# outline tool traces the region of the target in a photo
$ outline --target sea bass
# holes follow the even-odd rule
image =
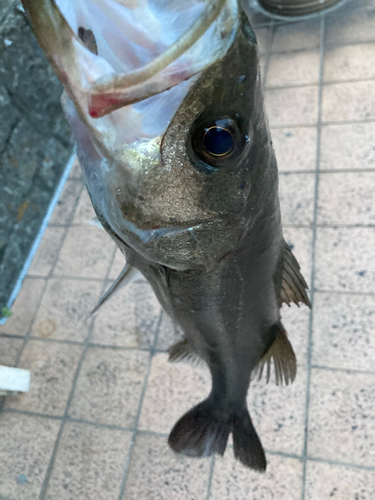
[[[64,87],[63,105],[72,129],[86,186],[98,219],[126,257],[126,267],[112,289],[129,280],[135,268],[146,277],[164,309],[183,330],[185,338],[169,350],[171,361],[197,355],[206,362],[212,377],[212,389],[208,398],[184,415],[175,425],[169,437],[169,444],[175,452],[197,457],[224,454],[230,432],[233,437],[234,455],[246,466],[261,471],[266,469],[265,454],[248,412],[246,399],[252,375],[262,376],[264,367],[269,381],[273,361],[276,383],[289,383],[296,377],[296,359],[280,318],[280,308],[283,302],[310,305],[300,268],[283,237],[279,204],[277,165],[264,109],[256,38],[243,7],[235,0],[137,0],[22,0],[37,38]]]

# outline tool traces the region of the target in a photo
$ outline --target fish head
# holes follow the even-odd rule
[[[180,270],[199,266],[209,269],[239,241],[249,224],[249,204],[257,152],[254,148],[254,137],[259,119],[260,79],[255,37],[236,0],[228,0],[206,30],[182,53],[159,71],[139,76],[185,37],[187,26],[196,25],[208,7],[204,0],[185,2],[174,0],[73,0],[22,0],[31,18],[39,40],[64,87],[63,106],[72,129],[87,188],[96,211],[121,241],[149,260]],[[50,33],[41,30],[48,17]],[[43,10],[42,20],[37,8]]]

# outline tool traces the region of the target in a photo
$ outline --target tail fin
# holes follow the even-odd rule
[[[245,408],[236,414],[233,425],[233,444],[235,457],[239,460],[246,466],[260,472],[265,472],[267,463],[263,447],[257,434],[254,428],[247,408]]]
[[[230,431],[233,431],[234,450],[235,456],[247,467],[263,472],[266,468],[266,461],[264,451],[260,441],[253,426],[248,412],[246,408],[238,412],[234,417],[226,418],[216,410],[212,401],[208,398],[184,415],[175,425],[170,434],[168,442],[170,446],[176,453],[181,453],[193,457],[207,457],[215,453],[224,455]]]

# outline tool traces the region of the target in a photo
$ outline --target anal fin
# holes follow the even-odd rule
[[[301,302],[311,308],[311,304],[308,296],[306,292],[308,286],[300,271],[300,267],[289,246],[285,241],[285,243],[282,260],[283,259],[282,279],[279,298],[279,302],[280,308],[283,302],[287,304],[295,303],[298,307]]]
[[[273,359],[276,386],[284,383],[287,385],[295,380],[297,369],[296,357],[293,348],[281,323],[278,323],[274,328],[276,329],[275,340],[262,357],[257,365],[254,369],[252,375],[252,379],[261,379],[265,368],[266,368],[266,380],[268,384],[271,377],[271,362]]]

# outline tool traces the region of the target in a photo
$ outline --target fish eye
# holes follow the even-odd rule
[[[218,167],[226,165],[226,160],[237,155],[241,149],[242,139],[242,135],[235,121],[228,117],[219,119],[208,123],[198,125],[192,132],[190,136],[190,147],[193,151],[196,157],[210,167]]]

